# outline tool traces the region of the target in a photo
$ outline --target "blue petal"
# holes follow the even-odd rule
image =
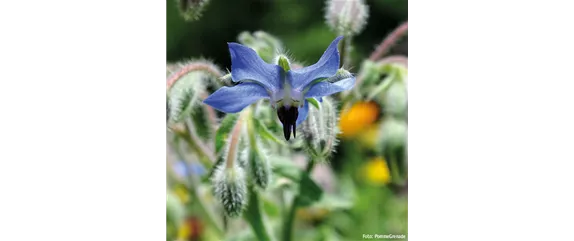
[[[228,45],[231,57],[231,77],[234,82],[249,80],[258,82],[267,89],[273,92],[279,90],[282,86],[281,75],[281,71],[283,71],[280,66],[267,63],[261,59],[257,53],[252,49],[243,45],[235,43],[228,43]]]
[[[324,82],[320,82],[313,85],[305,95],[305,98],[312,98],[310,97],[318,98],[324,96],[326,96],[343,91],[351,89],[355,83],[355,77],[351,77],[339,81],[334,83]]]
[[[195,175],[202,175],[206,172],[205,168],[200,164],[195,162],[190,165],[190,172]]]
[[[287,74],[287,80],[293,89],[302,90],[309,84],[315,80],[321,78],[327,78],[335,75],[339,67],[339,63],[340,59],[338,50],[337,46],[339,42],[343,37],[339,36],[331,43],[317,63],[303,68],[294,70],[290,70]]]
[[[204,100],[204,103],[209,105],[218,110],[227,113],[236,113],[240,111],[249,105],[263,98],[269,98],[268,93],[265,88],[258,84],[254,83],[242,83],[232,87],[223,87],[219,89]]]
[[[309,105],[307,100],[305,100],[304,106],[299,108],[298,113],[298,117],[296,121],[296,125],[298,126],[299,125],[307,118],[309,109]]]
[[[188,171],[186,163],[183,161],[177,161],[174,165],[173,167],[175,172],[177,176],[182,177],[186,177],[188,173]]]

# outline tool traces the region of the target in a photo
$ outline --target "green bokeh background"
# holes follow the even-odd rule
[[[229,68],[230,60],[226,42],[237,42],[237,37],[240,32],[263,30],[281,39],[289,52],[297,60],[307,64],[316,62],[329,44],[336,36],[328,27],[324,20],[326,1],[316,0],[244,0],[240,1],[222,0],[211,0],[200,19],[193,22],[185,22],[178,12],[175,0],[167,0],[167,62],[173,62],[194,57],[207,57],[224,68]],[[366,27],[361,34],[355,37],[354,63],[355,71],[360,63],[356,60],[367,57],[377,44],[391,31],[401,23],[407,20],[407,0],[371,0],[366,2],[369,7],[369,18]],[[406,39],[391,51],[407,55]]]

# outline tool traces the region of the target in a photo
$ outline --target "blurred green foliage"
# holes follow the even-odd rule
[[[225,68],[229,68],[230,60],[226,42],[237,42],[237,37],[240,32],[262,30],[274,35],[283,41],[291,55],[295,56],[297,60],[307,64],[314,63],[321,55],[327,45],[334,39],[335,35],[325,24],[324,17],[325,1],[321,0],[246,0],[240,1],[218,0],[211,0],[199,20],[187,23],[179,14],[175,0],[167,0],[167,62],[173,62],[200,56],[208,57],[217,64]],[[364,31],[354,38],[354,60],[364,59],[384,37],[401,23],[407,20],[407,0],[369,0],[369,21]],[[403,43],[394,48],[393,51],[407,56],[406,41],[402,41]],[[360,63],[354,61],[355,71]]]

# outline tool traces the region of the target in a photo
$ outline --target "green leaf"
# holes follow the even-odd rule
[[[278,217],[281,213],[281,209],[277,202],[271,200],[262,196],[260,196],[261,201],[262,201],[264,213],[268,214],[269,216]]]
[[[266,127],[262,122],[260,119],[254,118],[254,123],[258,134],[262,137],[268,140],[272,141],[276,143],[284,146],[286,145],[284,141],[282,141],[278,138],[268,129]]]
[[[317,207],[324,208],[331,211],[337,210],[341,210],[350,209],[353,205],[353,204],[352,200],[343,197],[330,194],[325,194],[318,202],[313,205],[313,206]]]
[[[308,174],[309,173],[304,173],[302,172],[301,178],[299,186],[299,201],[298,205],[302,207],[311,205],[316,202],[320,200],[323,194],[323,190],[314,182]]]
[[[316,99],[312,98],[307,98],[307,101],[318,109],[320,109],[320,105]]]
[[[286,160],[278,158],[277,158],[273,161],[272,166],[272,168],[273,172],[279,175],[289,179],[297,183],[300,181],[301,177],[301,170],[292,162],[290,162]]]
[[[215,141],[215,145],[216,153],[220,153],[223,148],[228,135],[230,133],[238,119],[239,115],[237,114],[227,114],[223,119],[220,126],[217,131],[216,134]]]

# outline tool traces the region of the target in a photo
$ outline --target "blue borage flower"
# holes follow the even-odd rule
[[[182,160],[178,161],[177,161],[173,164],[173,168],[177,176],[182,178],[190,176],[196,175],[200,176],[206,173],[206,171],[204,167],[198,163],[194,162],[190,164]]]
[[[278,118],[282,122],[285,139],[290,140],[291,129],[296,138],[296,126],[303,122],[307,117],[309,108],[307,98],[317,98],[321,101],[321,97],[351,89],[355,82],[355,77],[351,75],[332,79],[338,72],[340,58],[337,46],[343,36],[339,36],[330,44],[316,64],[298,69],[291,69],[287,59],[282,56],[277,59],[278,64],[269,64],[262,60],[253,49],[237,43],[228,43],[231,59],[231,77],[234,83],[240,83],[232,87],[222,87],[203,101],[205,103],[220,111],[227,113],[236,113],[253,103],[261,99],[269,99],[273,108],[277,110]]]

